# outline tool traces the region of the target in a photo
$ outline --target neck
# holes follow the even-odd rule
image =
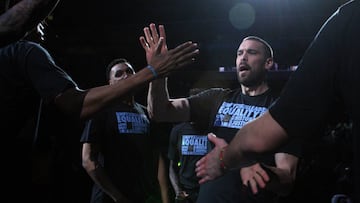
[[[121,102],[130,106],[133,106],[135,101],[134,102],[134,97],[130,96],[128,97],[126,97],[121,100]]]
[[[241,89],[243,94],[245,95],[252,96],[256,96],[262,94],[269,89],[269,87],[265,81],[263,81],[263,82],[256,86],[252,87],[247,87],[243,85],[241,85]]]

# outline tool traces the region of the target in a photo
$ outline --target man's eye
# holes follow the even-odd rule
[[[119,71],[115,73],[115,77],[119,77],[122,76],[122,72],[120,71]]]
[[[128,73],[126,74],[134,74],[134,72],[130,69],[129,68],[126,72]]]

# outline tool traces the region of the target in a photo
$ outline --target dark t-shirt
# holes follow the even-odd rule
[[[191,115],[195,122],[203,122],[203,126],[207,122],[209,131],[224,139],[229,143],[233,138],[239,129],[248,122],[256,118],[267,111],[268,107],[273,103],[277,95],[270,89],[262,94],[255,96],[250,96],[242,94],[241,89],[230,90],[216,88],[218,89],[211,89],[189,98],[191,109]],[[252,195],[247,189],[243,187],[239,170],[233,170],[218,178],[201,185],[198,201],[199,203],[220,202],[266,202],[272,202],[273,194],[263,189],[257,196]],[[258,157],[252,157],[260,162],[275,166],[274,153],[278,152],[282,152],[294,155],[300,157],[300,143],[294,141],[285,146],[278,151],[262,155]],[[205,118],[200,119],[203,114]]]
[[[0,48],[0,86],[1,98],[0,103],[1,107],[0,114],[4,118],[1,127],[1,132],[12,132],[12,139],[17,136],[19,132],[23,129],[27,121],[35,116],[38,111],[41,97],[45,103],[51,103],[54,98],[60,93],[69,88],[76,86],[75,82],[61,69],[55,64],[52,58],[46,50],[38,44],[27,41],[20,41]]]
[[[141,105],[137,104],[132,107],[125,104],[121,104],[108,108],[86,124],[85,129],[81,138],[81,142],[94,143],[99,145],[101,154],[99,158],[111,180],[115,185],[126,197],[134,202],[145,202],[152,191],[151,190],[157,176],[156,172],[158,152],[154,150],[152,140],[150,136],[150,123]],[[92,202],[112,202],[108,196],[104,194],[98,186],[94,183],[94,188],[92,196]]]
[[[171,132],[170,137],[169,143],[168,158],[176,163],[180,162],[179,171],[179,180],[183,188],[191,190],[198,190],[199,186],[198,182],[199,178],[196,176],[195,169],[195,165],[198,160],[204,155],[208,152],[209,144],[207,139],[207,135],[200,130],[196,128],[196,125],[188,122],[184,122],[186,123],[181,123],[174,126]]]
[[[359,164],[360,150],[360,136],[359,132],[360,120],[360,87],[359,83],[360,73],[360,67],[359,63],[360,53],[359,49],[360,45],[360,1],[351,1],[338,9],[323,26],[301,60],[297,70],[293,73],[284,89],[283,93],[280,98],[270,110],[272,116],[286,131],[291,136],[296,136],[303,137],[306,135],[314,135],[313,131],[317,130],[325,125],[333,117],[334,112],[343,111],[348,115],[352,121],[353,137],[353,156],[354,154],[353,178],[356,188],[354,192],[357,196],[357,201],[360,201],[360,169]]]
[[[38,44],[26,41],[19,41],[0,48],[0,90],[1,94],[0,105],[1,106],[0,113],[1,117],[0,130],[2,137],[2,142],[8,146],[7,154],[3,158],[3,162],[11,167],[5,167],[5,174],[12,176],[3,183],[7,186],[3,194],[9,194],[29,192],[29,185],[31,185],[31,197],[16,197],[16,202],[22,202],[22,198],[30,199],[37,195],[45,198],[44,192],[39,192],[39,189],[34,184],[51,182],[53,177],[47,178],[46,174],[50,169],[48,165],[41,165],[44,161],[33,156],[34,152],[33,146],[34,140],[38,141],[38,132],[42,131],[49,127],[43,123],[37,123],[38,114],[43,108],[39,108],[40,104],[40,97],[44,100],[43,104],[51,104],[54,97],[66,89],[77,86],[65,72],[55,65],[54,61],[46,50]],[[41,146],[41,150],[51,147],[48,142],[50,137],[60,132],[64,128],[52,118],[47,120],[52,126],[47,133],[42,133],[42,136],[47,136],[40,142],[46,142],[46,147]],[[58,112],[50,105],[46,105],[46,113],[42,110],[41,115],[49,116],[51,112]],[[57,119],[60,114],[55,114]],[[68,145],[67,152],[70,151]],[[41,166],[38,167],[38,162]]]

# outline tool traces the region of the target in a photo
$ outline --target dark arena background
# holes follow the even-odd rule
[[[137,71],[147,66],[144,52],[139,42],[139,38],[143,33],[143,27],[150,23],[163,24],[166,30],[168,47],[172,48],[189,39],[199,44],[200,52],[195,63],[169,76],[169,88],[172,98],[187,96],[191,88],[227,87],[232,88],[238,85],[234,71],[236,52],[241,40],[248,35],[256,35],[268,41],[273,46],[276,65],[269,74],[269,84],[280,90],[299,62],[306,49],[324,22],[346,0],[177,0],[133,0],[129,1],[111,0],[100,1],[90,0],[63,0],[47,19],[44,40],[39,42],[49,50],[58,65],[68,72],[82,89],[105,84],[105,67],[114,58],[127,58]],[[345,118],[334,123],[324,134],[324,141],[309,143],[308,147],[311,152],[300,165],[296,187],[290,197],[279,200],[279,202],[330,202],[332,195],[345,192],[350,183],[349,178],[352,169],[348,167],[351,160],[348,144],[348,132],[350,127]],[[60,202],[70,202],[85,203],[89,202],[92,182],[80,164],[80,144],[72,139],[73,144],[66,151],[56,152],[58,159],[52,168],[34,165],[34,170],[43,170],[32,181],[38,181],[39,187],[33,190],[44,190],[44,203],[49,199],[56,199]],[[147,85],[137,91],[136,95],[137,101],[146,105]],[[69,134],[80,133],[75,130]],[[48,197],[53,195],[57,198]]]

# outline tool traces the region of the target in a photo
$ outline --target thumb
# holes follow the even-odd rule
[[[208,133],[208,138],[215,146],[216,147],[222,148],[223,147],[227,145],[226,141],[224,139],[220,138],[218,138],[215,134],[211,133]]]
[[[219,138],[218,139],[216,135],[212,133],[208,133],[208,138],[213,144],[217,145],[217,143],[218,143],[220,139]]]

